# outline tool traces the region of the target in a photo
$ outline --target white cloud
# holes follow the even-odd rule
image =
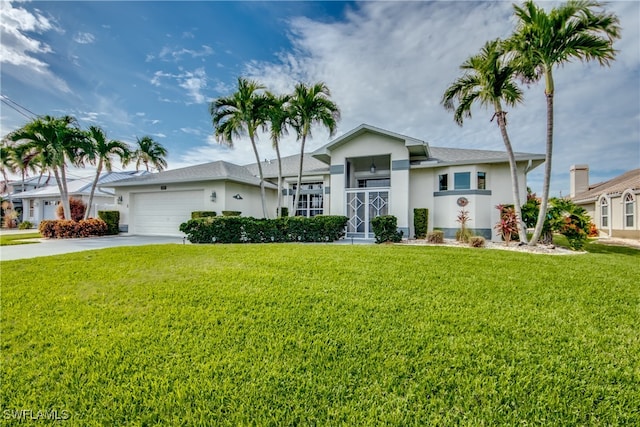
[[[202,45],[200,50],[195,49],[179,48],[167,46],[163,47],[157,57],[164,61],[173,61],[177,62],[182,60],[186,56],[193,58],[205,57],[213,54],[214,52],[211,47],[206,45]]]
[[[262,82],[275,92],[289,92],[296,81],[325,81],[343,114],[338,133],[347,132],[363,122],[422,139],[436,146],[503,150],[504,146],[495,122],[489,122],[492,112],[478,108],[473,109],[473,118],[466,120],[462,128],[454,124],[452,114],[444,110],[440,103],[443,92],[460,74],[459,66],[466,58],[476,53],[487,40],[511,35],[514,27],[511,2],[362,2],[346,14],[346,20],[337,22],[320,22],[304,17],[291,19],[289,29],[293,50],[281,52],[277,62],[249,62],[245,68],[245,74]],[[615,45],[621,50],[616,61],[609,70],[594,64],[572,63],[556,70],[556,113],[554,173],[553,189],[568,191],[568,168],[573,163],[592,163],[591,168],[630,169],[639,165],[638,142],[640,138],[638,121],[640,84],[636,75],[640,62],[638,55],[639,5],[633,2],[612,5],[622,18],[623,39]],[[516,151],[544,153],[546,109],[542,84],[537,84],[525,89],[525,104],[509,109],[509,132]],[[543,170],[541,166],[530,175],[530,184],[535,187],[541,182]],[[317,135],[308,144],[310,151],[328,140]],[[617,147],[617,155],[606,147]],[[608,159],[606,165],[599,162],[604,158]]]
[[[187,96],[191,99],[192,103],[200,104],[205,102],[206,98],[202,92],[207,85],[207,76],[204,68],[201,67],[193,71],[188,71],[180,69],[181,72],[177,74],[168,73],[161,71],[156,71],[150,82],[153,85],[159,87],[163,85],[162,81],[168,79],[176,82],[178,86],[186,91]],[[163,97],[162,101],[173,102],[173,101]]]
[[[86,32],[79,32],[74,35],[73,39],[76,43],[83,44],[91,44],[95,41],[95,37],[93,34]]]
[[[21,7],[14,7],[11,2],[3,1],[0,4],[0,37],[2,41],[0,45],[0,61],[4,66],[3,72],[11,75],[19,80],[38,84],[42,87],[48,89],[55,88],[63,92],[70,92],[68,85],[51,71],[49,65],[41,59],[37,58],[36,55],[50,54],[54,52],[49,45],[37,39],[38,35],[48,31],[61,31],[52,20],[44,16],[37,11],[33,13]]]

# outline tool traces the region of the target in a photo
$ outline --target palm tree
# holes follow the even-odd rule
[[[26,144],[17,144],[7,148],[7,153],[8,157],[8,161],[12,163],[14,171],[21,173],[21,177],[22,181],[21,186],[21,191],[25,192],[25,180],[29,170],[35,173],[35,165],[34,160],[37,156],[37,154],[33,148]]]
[[[121,141],[108,139],[104,130],[97,126],[90,126],[87,133],[88,138],[93,147],[93,156],[90,160],[94,163],[97,159],[97,165],[96,174],[92,185],[87,208],[85,212],[85,220],[89,217],[96,187],[100,178],[103,168],[110,172],[112,171],[112,165],[113,157],[117,156],[123,165],[127,163],[131,154],[130,150],[127,144]]]
[[[282,165],[279,147],[279,142],[281,137],[288,133],[287,126],[289,120],[287,107],[290,97],[289,95],[283,95],[277,96],[271,93],[267,93],[269,103],[267,112],[270,129],[270,136],[272,141],[272,145],[276,152],[278,165],[278,192],[277,211],[278,217],[282,216]]]
[[[264,129],[267,121],[267,112],[269,105],[267,96],[262,91],[266,88],[258,82],[239,77],[237,91],[230,96],[218,98],[212,101],[209,109],[216,138],[218,142],[233,146],[233,139],[248,134],[256,160],[258,166],[263,213],[264,217],[267,218],[266,198],[262,166],[256,144],[257,133],[260,128]]]
[[[9,179],[6,173],[15,173],[16,171],[15,166],[11,160],[11,147],[6,140],[3,139],[2,143],[0,146],[0,172],[2,175],[3,181],[1,186],[0,184],[0,194],[6,192],[7,192],[8,199],[11,209],[13,208],[12,194],[12,190],[9,184]]]
[[[620,36],[619,20],[615,15],[598,10],[602,5],[596,1],[586,0],[571,0],[553,9],[548,13],[532,1],[528,0],[521,6],[514,5],[515,14],[518,20],[518,26],[515,33],[508,42],[509,46],[515,53],[523,78],[528,82],[537,81],[544,77],[547,108],[547,125],[545,171],[540,209],[534,233],[529,244],[534,246],[541,235],[547,212],[551,174],[553,145],[554,91],[553,68],[576,59],[583,61],[597,60],[602,65],[608,65],[614,58],[616,52],[613,48],[613,41]]]
[[[518,221],[518,231],[521,242],[527,242],[526,230],[521,211],[521,203],[516,160],[507,130],[506,111],[503,110],[502,102],[510,108],[523,101],[523,93],[514,81],[515,72],[511,64],[505,57],[501,39],[497,39],[486,43],[478,54],[467,59],[460,67],[464,72],[463,76],[456,79],[453,83],[445,92],[441,102],[448,111],[454,111],[454,121],[461,126],[465,117],[470,118],[472,105],[477,102],[482,106],[493,108],[508,156],[512,183],[512,192],[514,207]]]
[[[78,153],[86,149],[86,136],[78,127],[75,118],[68,116],[59,117],[46,116],[35,119],[8,135],[7,139],[17,144],[24,144],[34,150],[42,167],[53,172],[61,195],[61,200],[65,217],[70,218],[70,208],[66,176],[67,162],[78,164],[81,158]]]
[[[293,211],[296,212],[300,193],[303,165],[305,144],[307,137],[312,137],[311,129],[314,124],[318,124],[328,129],[330,136],[334,135],[340,116],[340,111],[338,107],[334,102],[330,100],[330,91],[324,82],[318,82],[311,86],[301,83],[297,84],[291,97],[289,108],[289,115],[292,125],[296,131],[298,140],[301,141],[300,159],[296,190],[293,203]]]
[[[163,171],[167,166],[166,157],[168,153],[165,147],[159,143],[155,141],[149,136],[144,136],[141,138],[137,138],[135,151],[132,153],[132,157],[136,160],[136,170],[138,170],[141,164],[144,164],[146,171],[150,172],[150,165],[158,171]]]

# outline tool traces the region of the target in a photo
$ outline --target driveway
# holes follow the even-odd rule
[[[124,246],[134,246],[158,244],[183,244],[183,238],[174,236],[149,236],[120,235],[116,236],[108,236],[88,238],[68,239],[39,239],[40,243],[6,246],[0,247],[0,261],[34,258],[37,257],[55,255],[90,250]]]

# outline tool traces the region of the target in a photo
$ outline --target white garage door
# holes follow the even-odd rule
[[[179,230],[180,224],[190,219],[192,211],[203,210],[204,190],[190,190],[188,191],[166,191],[150,193],[136,193],[131,195],[130,203],[132,215],[132,228],[131,233],[142,235],[183,235]]]

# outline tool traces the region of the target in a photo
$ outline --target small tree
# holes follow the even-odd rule
[[[75,221],[79,221],[83,219],[87,207],[82,200],[70,197],[69,202],[71,213],[71,220]],[[56,213],[58,218],[62,219],[66,219],[64,213],[64,209],[62,204],[59,204]]]
[[[472,235],[471,231],[467,227],[467,223],[472,220],[470,219],[469,212],[464,209],[461,209],[457,216],[456,220],[460,225],[460,229],[456,233],[456,240],[460,242],[467,243]]]
[[[494,228],[502,237],[505,242],[505,245],[508,246],[514,234],[518,233],[518,223],[517,216],[513,207],[509,206],[501,205],[497,205],[496,207],[500,212],[500,219]]]

